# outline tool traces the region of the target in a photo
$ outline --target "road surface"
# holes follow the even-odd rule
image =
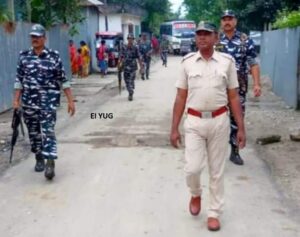
[[[0,236],[11,237],[60,237],[64,236],[73,237],[188,237],[210,236],[253,237],[291,237],[300,236],[299,227],[293,219],[295,213],[284,201],[283,195],[278,191],[265,164],[258,156],[250,143],[242,152],[246,164],[241,167],[227,162],[225,178],[226,203],[224,213],[221,218],[222,229],[216,233],[209,232],[206,227],[206,209],[208,201],[207,169],[203,174],[204,183],[203,209],[198,217],[193,217],[189,214],[188,207],[190,196],[186,187],[183,169],[184,163],[183,148],[177,150],[170,147],[169,140],[171,113],[176,91],[174,84],[177,77],[181,57],[171,57],[167,68],[162,67],[159,61],[151,69],[150,81],[137,80],[134,100],[130,103],[124,90],[121,95],[112,94],[103,102],[98,94],[93,95],[93,99],[78,107],[77,118],[67,118],[67,126],[58,126],[59,159],[56,163],[56,176],[52,182],[46,181],[42,173],[35,173],[33,169],[34,163],[33,155],[10,168],[0,177]],[[104,113],[106,118],[91,119],[91,113]]]

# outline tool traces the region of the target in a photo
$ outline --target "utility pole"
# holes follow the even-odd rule
[[[107,8],[107,0],[104,1],[105,5],[105,31],[108,31],[108,23]]]

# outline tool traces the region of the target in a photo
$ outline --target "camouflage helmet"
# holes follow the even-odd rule
[[[230,10],[228,9],[224,11],[223,12],[221,16],[221,18],[229,16],[227,17],[236,17],[236,16],[233,10]]]
[[[45,36],[46,32],[45,28],[41,25],[40,24],[36,24],[34,25],[33,25],[29,34],[32,36],[39,36],[37,37]]]
[[[198,25],[195,32],[197,33],[197,32],[201,31],[216,32],[217,32],[217,30],[216,26],[212,23],[205,21],[201,21]]]

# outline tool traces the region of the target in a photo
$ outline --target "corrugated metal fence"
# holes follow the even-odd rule
[[[30,40],[29,35],[31,24],[25,23],[18,23],[15,32],[11,34],[6,33],[2,27],[0,27],[0,53],[1,57],[0,62],[0,113],[12,107],[13,93],[13,86],[15,77],[17,61],[18,61],[19,52],[30,47]],[[47,45],[48,47],[59,51],[68,77],[70,78],[71,76],[68,48],[68,42],[69,38],[68,33],[68,29],[63,27],[56,27],[47,32]]]
[[[288,105],[300,110],[300,27],[297,28],[285,29],[272,31],[268,32],[264,32],[262,36],[261,55],[261,62],[262,74],[267,74],[271,78],[272,82],[273,90],[277,95],[282,97]]]

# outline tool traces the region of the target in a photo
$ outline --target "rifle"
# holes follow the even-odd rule
[[[10,164],[12,161],[12,159],[14,147],[16,143],[19,133],[19,124],[21,127],[21,131],[24,137],[25,136],[24,131],[24,129],[22,119],[22,114],[21,110],[17,109],[14,109],[12,123],[11,128],[12,126],[13,132],[11,142],[11,150],[9,162]]]
[[[117,64],[118,72],[118,82],[119,94],[121,94],[122,88],[122,75],[123,67],[123,63],[119,61],[118,66]]]

